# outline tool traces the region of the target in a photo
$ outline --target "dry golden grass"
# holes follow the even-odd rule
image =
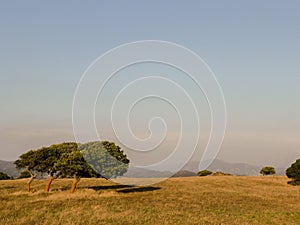
[[[101,179],[81,179],[75,194],[70,194],[68,190],[72,181],[67,179],[55,180],[52,185],[50,193],[43,192],[46,180],[34,181],[32,187],[33,193],[26,193],[26,180],[0,181],[1,212],[0,217],[0,224],[124,224],[229,224],[296,224],[300,224],[300,187],[287,185],[287,177],[247,177],[223,176],[217,177],[209,176],[207,177],[172,178],[155,185],[143,187],[136,187],[120,185]]]

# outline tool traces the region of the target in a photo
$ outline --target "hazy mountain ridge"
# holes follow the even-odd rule
[[[260,176],[260,171],[263,166],[256,165],[252,165],[245,163],[233,163],[222,161],[224,160],[215,159],[212,163],[207,169],[213,172],[217,172],[219,171],[230,174],[240,176]],[[145,169],[139,168],[129,167],[128,172],[124,175],[127,177],[133,177],[137,178],[146,177],[152,177],[154,178],[159,177],[184,176],[188,172],[196,174],[200,170],[198,169],[199,163],[197,162],[189,162],[186,166],[176,173],[168,171],[153,171]],[[277,175],[285,175],[286,168],[275,168]]]
[[[141,168],[131,167],[129,165],[128,171],[123,176],[131,178],[157,178],[170,177],[174,174],[172,172],[166,171],[155,171]]]
[[[15,167],[14,163],[12,161],[8,161],[0,160],[0,170],[1,172],[5,172],[7,174],[12,177],[17,177],[19,176],[19,172],[18,171]]]
[[[256,176],[260,175],[260,171],[263,166],[257,165],[252,165],[245,163],[232,163],[224,161],[219,159],[215,159],[208,167],[207,170],[209,170],[213,172],[221,171],[225,173],[229,173],[234,175],[238,175],[243,176],[241,175],[250,176]],[[198,172],[199,163],[197,162],[189,162],[184,168],[185,170],[189,170],[193,172]],[[279,175],[285,175],[285,168],[276,168],[275,166],[276,174]]]

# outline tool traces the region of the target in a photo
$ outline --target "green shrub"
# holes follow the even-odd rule
[[[207,176],[212,174],[213,172],[207,170],[204,170],[200,171],[196,174],[199,176]]]
[[[232,176],[232,174],[228,173],[220,172],[222,171],[218,171],[213,173],[210,175],[215,176]]]
[[[7,173],[1,172],[0,173],[0,180],[8,180],[12,178],[6,174]]]

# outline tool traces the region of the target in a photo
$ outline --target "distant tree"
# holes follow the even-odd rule
[[[295,163],[293,163],[288,169],[287,167],[286,173],[287,177],[293,179],[287,183],[290,183],[288,184],[296,185],[300,185],[300,159],[297,159]]]
[[[12,178],[6,174],[7,173],[1,172],[0,173],[0,180],[8,180]]]
[[[28,170],[24,170],[23,172],[22,170],[18,178],[18,179],[29,178],[31,177],[31,175],[29,171]]]
[[[210,175],[215,176],[231,176],[233,175],[229,173],[225,173],[221,171],[218,171],[213,173]]]
[[[201,171],[200,171],[196,174],[199,176],[207,176],[212,174],[214,172],[212,172],[208,170],[203,170]]]
[[[267,167],[263,167],[260,171],[260,174],[265,175],[274,175],[276,173],[274,167],[269,166],[265,166]]]
[[[40,162],[37,160],[36,156],[36,152],[32,150],[29,151],[21,155],[18,160],[17,160],[13,163],[15,164],[17,169],[23,171],[25,170],[29,172],[30,174],[30,178],[27,185],[28,191],[29,192],[30,192],[31,184],[33,180],[37,177],[38,173],[37,169],[39,165]]]
[[[106,179],[113,178],[120,176],[127,172],[128,167],[129,163],[129,160],[122,149],[113,142],[105,141],[99,142],[101,141],[94,141],[96,142],[91,142],[84,144],[79,145],[79,148],[83,155],[85,159],[94,169],[100,176],[106,178]]]

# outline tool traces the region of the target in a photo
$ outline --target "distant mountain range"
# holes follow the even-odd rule
[[[217,159],[215,159],[212,163],[207,169],[213,172],[217,172],[219,171],[230,174],[234,175],[255,176],[260,175],[260,170],[263,166],[257,166],[251,165],[244,163],[231,163],[227,162]],[[123,176],[130,177],[140,178],[144,177],[155,178],[161,177],[182,176],[189,176],[198,172],[198,168],[199,164],[198,162],[191,162],[182,169],[182,170],[178,172],[174,175],[174,172],[166,171],[156,171],[139,168],[129,167],[128,172]],[[6,173],[10,176],[14,177],[18,177],[19,173],[15,167],[12,161],[6,161],[0,160],[0,171]],[[285,175],[286,168],[275,168],[277,175]]]
[[[241,176],[256,176],[260,175],[260,171],[263,166],[259,166],[251,165],[244,163],[231,163],[227,162],[217,159],[212,162],[212,164],[206,169],[213,172],[221,172]],[[199,163],[197,162],[191,162],[175,174],[169,171],[155,171],[139,168],[129,167],[128,172],[124,175],[127,177],[136,177],[134,178],[149,177],[153,178],[160,177],[168,177],[191,176],[196,174],[200,170],[198,169]],[[285,168],[275,168],[277,175],[285,175]]]

